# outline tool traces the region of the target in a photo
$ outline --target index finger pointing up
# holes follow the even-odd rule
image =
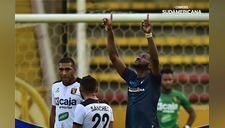
[[[113,18],[112,11],[111,14],[110,18],[112,21]]]
[[[147,14],[147,19],[149,22],[149,14]]]

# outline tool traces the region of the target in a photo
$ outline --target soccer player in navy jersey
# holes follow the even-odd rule
[[[126,128],[159,128],[159,125],[157,117],[157,105],[161,92],[161,79],[159,62],[157,48],[155,44],[153,39],[151,30],[152,26],[149,21],[149,14],[147,14],[147,19],[142,22],[142,28],[145,33],[146,38],[148,43],[148,52],[144,52],[139,55],[136,59],[133,65],[136,71],[136,72],[128,68],[122,61],[119,56],[114,40],[114,36],[112,26],[112,21],[113,17],[112,12],[110,18],[111,19],[103,18],[102,23],[105,28],[107,32],[107,44],[109,57],[112,63],[122,78],[127,82],[128,86],[128,100],[126,116]]]

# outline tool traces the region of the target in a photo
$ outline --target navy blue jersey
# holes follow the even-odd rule
[[[150,73],[143,78],[137,78],[137,74],[132,70],[128,68],[126,68],[121,76],[127,83],[128,85],[128,100],[126,116],[126,128],[159,128],[159,125],[157,117],[157,105],[161,92],[161,75],[157,76],[154,76],[150,70]]]

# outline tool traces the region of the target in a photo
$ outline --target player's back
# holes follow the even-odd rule
[[[75,114],[78,114],[79,112],[79,116],[75,116],[75,118],[74,122],[78,124],[82,125],[82,128],[108,128],[110,123],[114,121],[113,116],[112,108],[105,102],[101,100],[86,99],[83,103],[82,103],[78,105],[75,111]]]

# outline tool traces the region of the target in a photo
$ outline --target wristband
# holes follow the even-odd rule
[[[152,37],[152,33],[151,32],[149,33],[145,33],[145,36],[148,38]]]
[[[183,128],[190,128],[190,126],[189,125],[185,125],[185,127]]]

